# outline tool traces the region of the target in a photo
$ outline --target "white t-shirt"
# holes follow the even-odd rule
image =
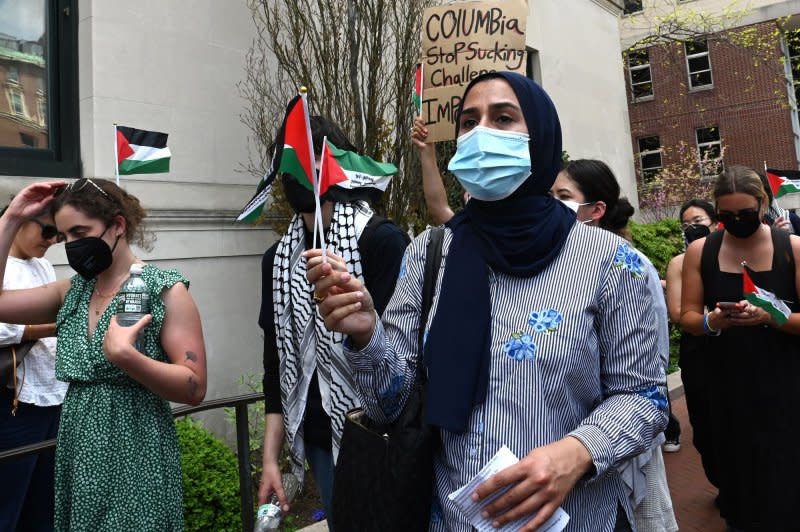
[[[22,402],[39,406],[54,406],[62,403],[67,389],[68,384],[55,379],[56,338],[43,338],[35,344],[17,369],[18,386],[21,386],[18,399]],[[37,287],[56,280],[54,269],[48,260],[35,258],[25,260],[12,257],[8,258],[2,289],[23,289]],[[0,345],[9,345],[21,342],[25,325],[0,323]]]

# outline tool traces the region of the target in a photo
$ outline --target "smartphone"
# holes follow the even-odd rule
[[[730,313],[736,313],[743,312],[739,302],[721,301],[723,302],[717,302],[716,306],[723,311]]]

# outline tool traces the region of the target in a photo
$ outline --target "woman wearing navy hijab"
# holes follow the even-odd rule
[[[447,495],[464,485],[505,445],[521,460],[480,485],[472,496],[479,502],[509,485],[513,486],[484,509],[488,522],[500,526],[520,519],[524,530],[535,530],[561,506],[570,515],[569,530],[595,531],[629,530],[630,507],[615,465],[647,449],[666,424],[665,376],[656,355],[656,325],[641,264],[634,250],[615,235],[576,224],[574,213],[547,194],[560,167],[561,135],[557,113],[548,95],[535,82],[517,74],[504,72],[481,75],[467,87],[457,122],[457,152],[448,166],[472,197],[466,208],[447,223],[443,247],[443,268],[428,323],[420,324],[423,273],[428,235],[423,232],[407,249],[394,294],[380,321],[376,319],[371,297],[362,284],[345,273],[341,259],[330,255],[324,263],[318,250],[307,251],[308,271],[327,328],[350,335],[346,350],[368,416],[380,422],[391,421],[408,396],[418,363],[426,363],[429,379],[426,412],[428,421],[439,428],[442,444],[435,460],[437,483],[431,518],[431,531],[470,531],[474,525]],[[417,330],[426,328],[424,353],[418,352]]]

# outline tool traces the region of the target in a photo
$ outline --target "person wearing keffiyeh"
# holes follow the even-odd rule
[[[302,482],[304,463],[308,461],[326,511],[329,516],[334,465],[338,452],[345,414],[360,404],[349,366],[342,355],[342,334],[327,331],[317,311],[311,285],[306,279],[306,260],[301,253],[312,247],[315,205],[313,193],[298,183],[294,177],[284,173],[281,178],[286,199],[295,213],[285,235],[265,252],[262,264],[262,297],[259,324],[264,332],[264,388],[267,419],[264,442],[262,482],[258,493],[261,505],[275,492],[285,511],[289,507],[283,490],[278,460],[285,437],[294,473]],[[348,192],[331,187],[330,191],[322,196],[322,215],[328,249],[344,258],[343,268],[355,278],[363,280],[375,296],[377,312],[382,312],[392,294],[408,238],[396,225],[374,213],[367,202],[356,195],[348,197]],[[337,125],[324,117],[311,116],[311,128],[315,153],[319,159],[324,136],[341,150],[357,151]]]

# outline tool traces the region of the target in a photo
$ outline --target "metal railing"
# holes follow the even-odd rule
[[[230,397],[217,399],[204,402],[197,406],[182,406],[172,410],[173,417],[181,417],[199,412],[221,408],[231,407],[235,408],[236,426],[236,442],[239,471],[240,495],[242,528],[243,532],[252,532],[254,525],[253,487],[251,482],[250,463],[248,405],[264,399],[263,393],[252,393]],[[37,443],[23,446],[0,452],[0,463],[29,456],[56,447],[56,439],[51,439]]]

